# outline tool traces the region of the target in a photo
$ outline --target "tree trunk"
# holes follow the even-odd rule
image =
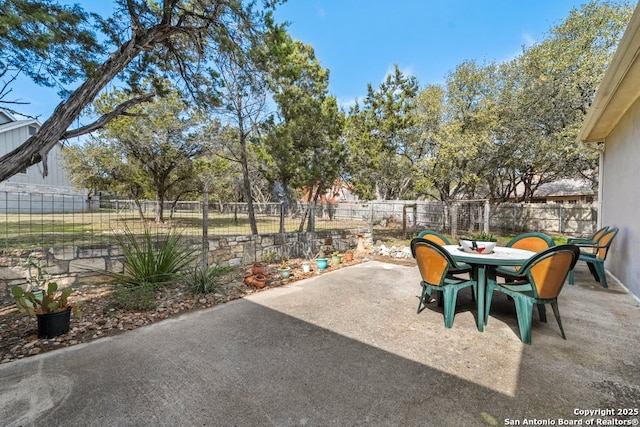
[[[48,172],[46,157],[49,152],[60,140],[67,130],[85,107],[92,102],[104,87],[108,84],[142,51],[144,46],[151,45],[163,40],[171,34],[171,27],[165,25],[152,28],[139,36],[133,35],[132,39],[111,56],[100,68],[71,94],[69,98],[58,105],[49,119],[44,122],[39,130],[24,143],[0,158],[0,182],[4,181],[27,167],[43,161],[43,175],[46,176]]]

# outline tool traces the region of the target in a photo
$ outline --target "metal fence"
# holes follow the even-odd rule
[[[557,204],[511,204],[491,205],[485,200],[447,204],[440,202],[408,201],[359,202],[332,204],[296,203],[289,206],[276,203],[254,203],[258,234],[265,235],[283,232],[334,230],[371,231],[374,241],[388,237],[408,237],[423,229],[433,229],[453,235],[486,230],[505,235],[531,231],[576,235],[590,234],[595,228],[597,213],[592,206],[568,206]],[[0,217],[4,221],[0,226],[0,249],[13,252],[40,248],[47,249],[64,246],[114,243],[114,235],[126,228],[134,232],[150,226],[155,233],[163,233],[170,229],[179,229],[183,234],[196,237],[206,234],[205,238],[251,235],[247,203],[210,203],[205,207],[201,201],[187,201],[164,204],[163,222],[155,221],[159,207],[152,201],[138,202],[119,199],[88,202],[84,200],[53,201],[53,195],[0,192],[0,198],[6,202],[0,205]]]

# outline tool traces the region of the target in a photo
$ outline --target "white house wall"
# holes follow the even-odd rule
[[[56,187],[72,187],[72,184],[65,172],[59,165],[61,161],[59,158],[61,151],[61,147],[58,143],[50,152],[48,156],[48,175],[42,178],[42,165],[38,164],[27,168],[26,173],[19,173],[10,178],[7,182],[26,184],[35,184]],[[0,132],[0,154],[4,154],[16,148],[29,138],[29,126],[25,125],[4,132]]]
[[[640,100],[639,98],[618,123],[606,139],[604,157],[604,179],[602,191],[603,195],[602,212],[602,225],[617,226],[620,230],[615,239],[606,260],[606,268],[636,295],[640,296],[640,222],[640,193],[639,184],[640,176],[638,159],[640,159]]]
[[[87,201],[87,191],[75,189],[62,164],[61,150],[64,149],[60,143],[52,148],[47,157],[48,171],[47,177],[42,176],[43,167],[41,163],[31,166],[23,173],[18,173],[0,184],[0,214],[20,213],[55,212],[73,212],[89,210],[96,208]],[[0,115],[0,155],[4,155],[21,145],[39,125],[35,120],[10,121],[8,116]]]

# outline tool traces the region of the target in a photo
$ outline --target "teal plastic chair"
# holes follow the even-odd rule
[[[511,239],[505,246],[531,251],[537,253],[549,248],[555,246],[555,243],[551,237],[543,233],[537,232],[531,232],[527,233],[521,234]],[[495,276],[504,278],[507,281],[514,280],[513,276],[518,273],[519,267],[505,267],[496,267]]]
[[[604,288],[608,288],[604,264],[610,247],[614,239],[618,232],[618,228],[614,227],[606,231],[606,233],[599,239],[595,245],[591,244],[576,244],[581,249],[579,259],[579,261],[585,261],[589,269],[596,281],[600,283]],[[569,274],[569,282],[572,286],[574,283],[574,274],[573,270]]]
[[[447,237],[436,231],[432,230],[423,230],[418,234],[417,238],[423,238],[438,244],[442,246],[447,245],[453,244]],[[455,268],[451,268],[448,273],[449,276],[452,276],[472,272],[472,266],[462,263],[458,263]]]
[[[422,277],[421,284],[422,290],[417,312],[419,314],[426,306],[430,302],[432,292],[437,291],[442,293],[444,309],[444,322],[446,328],[451,328],[454,320],[457,297],[459,290],[469,287],[473,288],[474,294],[477,290],[477,285],[475,281],[451,276],[449,271],[459,269],[457,263],[441,245],[423,238],[414,238],[411,242],[411,249],[413,257],[415,258]]]
[[[427,229],[422,231],[418,234],[417,238],[423,238],[434,242],[442,246],[448,245],[452,244],[447,237],[436,231]]]
[[[609,227],[605,226],[598,230],[590,236],[586,238],[569,238],[567,241],[568,244],[575,244],[581,246],[597,245],[597,243],[604,234],[608,231]]]
[[[546,317],[544,305],[550,302],[563,338],[566,339],[562,325],[557,303],[557,298],[561,291],[569,273],[574,267],[580,255],[580,251],[576,245],[558,245],[539,252],[523,265],[520,273],[514,282],[499,284],[494,280],[488,280],[485,315],[485,323],[487,322],[491,306],[493,291],[498,291],[512,297],[515,304],[521,340],[527,344],[531,344],[531,332],[532,314],[534,303],[540,310],[541,321],[546,322]]]

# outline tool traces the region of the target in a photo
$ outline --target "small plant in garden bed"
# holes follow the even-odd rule
[[[208,294],[211,293],[220,293],[226,296],[226,290],[224,285],[222,282],[222,277],[234,271],[234,268],[230,266],[196,266],[192,271],[184,276],[184,282],[189,292],[194,295]]]
[[[82,317],[82,312],[79,308],[81,303],[73,304],[68,300],[73,290],[70,286],[58,293],[58,286],[56,282],[48,282],[42,290],[43,294],[41,299],[36,298],[32,292],[25,292],[20,285],[12,288],[12,294],[16,300],[16,305],[21,312],[24,312],[32,316],[39,314],[49,314],[63,311],[71,309],[76,317]]]
[[[126,227],[123,234],[116,234],[116,239],[123,253],[125,264],[124,272],[103,271],[103,273],[115,280],[118,289],[113,293],[116,303],[126,309],[133,310],[147,310],[155,307],[155,292],[157,288],[182,281],[185,271],[191,270],[190,266],[194,263],[197,257],[197,250],[185,247],[182,243],[182,235],[174,230],[167,234],[162,242],[155,242],[149,228],[145,228],[140,242],[135,234]]]

